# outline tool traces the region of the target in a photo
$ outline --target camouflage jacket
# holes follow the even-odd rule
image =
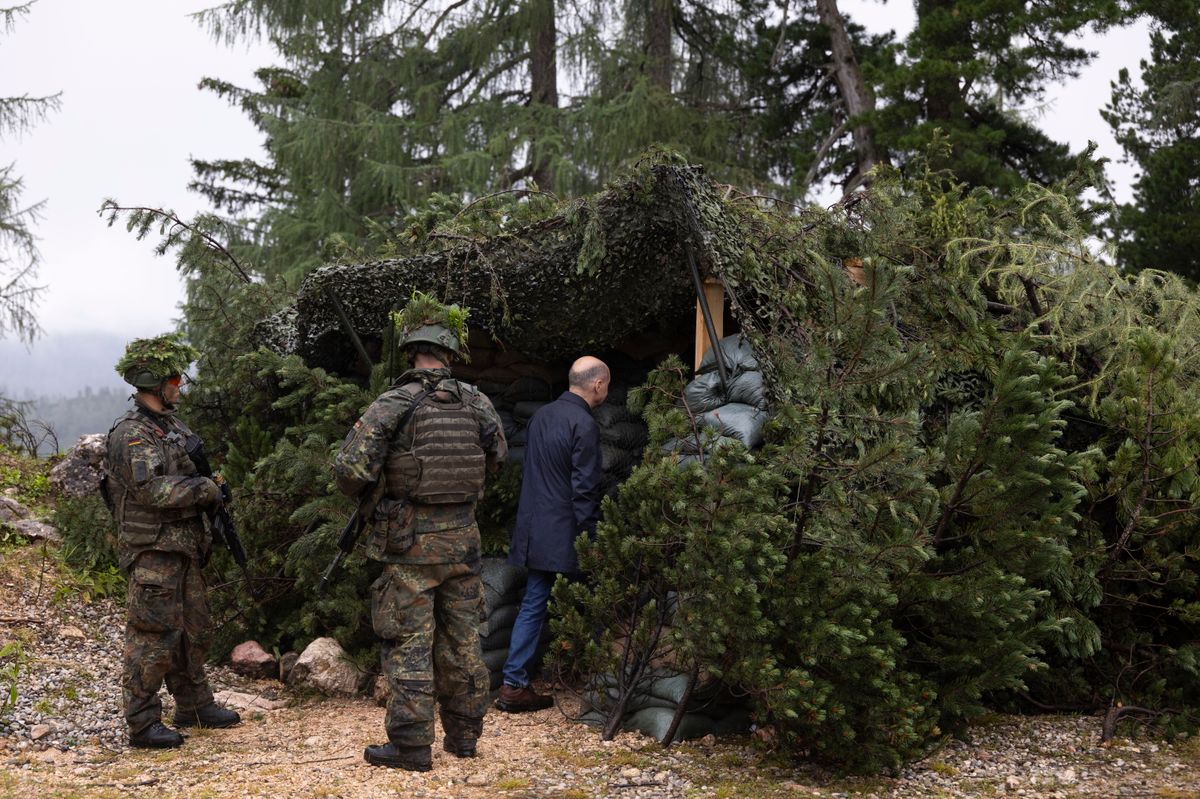
[[[349,497],[356,498],[381,479],[389,451],[394,447],[408,449],[412,442],[410,421],[401,431],[399,424],[412,403],[411,394],[397,389],[413,383],[420,383],[423,390],[445,391],[460,398],[474,411],[479,423],[480,445],[485,453],[488,473],[496,471],[508,455],[501,421],[490,400],[473,386],[450,378],[450,369],[438,369],[413,369],[406,372],[370,405],[348,434],[335,459],[333,468],[338,488]],[[418,540],[405,555],[385,555],[369,549],[368,555],[381,561],[403,563],[445,563],[468,562],[478,559],[480,550],[479,533],[474,523],[474,501],[461,504],[415,505],[414,525]],[[436,405],[436,395],[430,395],[425,401]]]
[[[213,481],[198,475],[183,443],[192,432],[171,412],[156,414],[135,399],[138,406],[117,420],[108,435],[104,471],[119,527],[118,548],[122,567],[127,569],[141,552],[151,550],[177,552],[203,560],[211,548],[211,537],[201,517],[202,509],[218,500],[219,490]]]

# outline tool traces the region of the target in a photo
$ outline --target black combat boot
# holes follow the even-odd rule
[[[477,746],[475,740],[457,739],[448,736],[444,738],[443,745],[443,750],[459,758],[473,758],[477,756]]]
[[[177,711],[174,717],[174,724],[179,727],[226,728],[239,723],[241,719],[237,712],[221,707],[214,702],[201,708],[190,711]]]
[[[432,766],[431,746],[400,747],[390,743],[379,745],[371,745],[366,748],[364,754],[365,761],[373,765],[404,769],[411,771],[423,772],[431,770]]]
[[[459,758],[472,758],[477,756],[476,743],[482,733],[483,719],[464,716],[442,707],[441,712],[442,727],[444,732],[443,749]]]
[[[131,733],[129,737],[129,746],[137,748],[143,748],[164,749],[180,747],[184,741],[183,736],[159,722],[155,721],[137,733]]]

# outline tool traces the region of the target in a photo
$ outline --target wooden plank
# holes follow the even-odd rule
[[[704,280],[704,292],[705,302],[712,317],[714,329],[718,340],[724,336],[724,320],[723,316],[724,302],[724,287],[720,280],[711,277]],[[702,359],[712,345],[709,339],[699,298],[696,305],[695,368],[698,369]]]

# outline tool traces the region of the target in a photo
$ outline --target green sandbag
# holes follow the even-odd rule
[[[734,334],[723,338],[718,342],[718,346],[722,353],[728,376],[732,376],[747,371],[755,371],[759,369],[759,363],[748,341],[739,334]],[[702,374],[717,371],[715,349],[710,348],[703,357],[697,372]]]
[[[719,431],[720,435],[736,438],[752,450],[760,446],[763,441],[763,427],[770,417],[767,412],[746,404],[730,403],[704,414],[701,420],[704,425]]]
[[[496,631],[507,628],[511,630],[519,611],[519,602],[513,602],[491,610],[484,621],[479,625],[479,634],[483,637],[489,636]]]

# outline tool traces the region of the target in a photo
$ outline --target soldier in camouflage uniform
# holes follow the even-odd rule
[[[127,625],[122,680],[125,715],[130,731],[130,746],[148,748],[170,748],[182,745],[183,736],[162,724],[159,690],[164,681],[176,701],[175,726],[228,727],[240,721],[239,714],[216,705],[203,668],[210,641],[210,615],[201,565],[206,562],[213,543],[201,513],[223,501],[221,489],[213,480],[199,475],[184,446],[192,432],[174,415],[183,374],[197,353],[173,335],[131,342],[115,370],[136,389],[134,408],[117,420],[108,435],[102,488],[119,525],[118,548],[121,569],[128,575]]]
[[[371,512],[367,556],[385,564],[384,571],[371,588],[373,629],[382,640],[381,664],[391,690],[385,722],[389,743],[366,747],[365,758],[368,763],[419,771],[431,769],[435,700],[440,707],[445,750],[459,757],[474,757],[489,699],[489,672],[483,663],[478,628],[481,603],[480,536],[473,510],[483,491],[486,471],[497,469],[508,453],[501,423],[489,399],[473,386],[450,378],[449,363],[465,349],[465,314],[418,295],[398,320],[403,349],[413,367],[377,399],[354,425],[335,460],[334,471],[340,490],[359,499],[382,479],[382,497]]]

